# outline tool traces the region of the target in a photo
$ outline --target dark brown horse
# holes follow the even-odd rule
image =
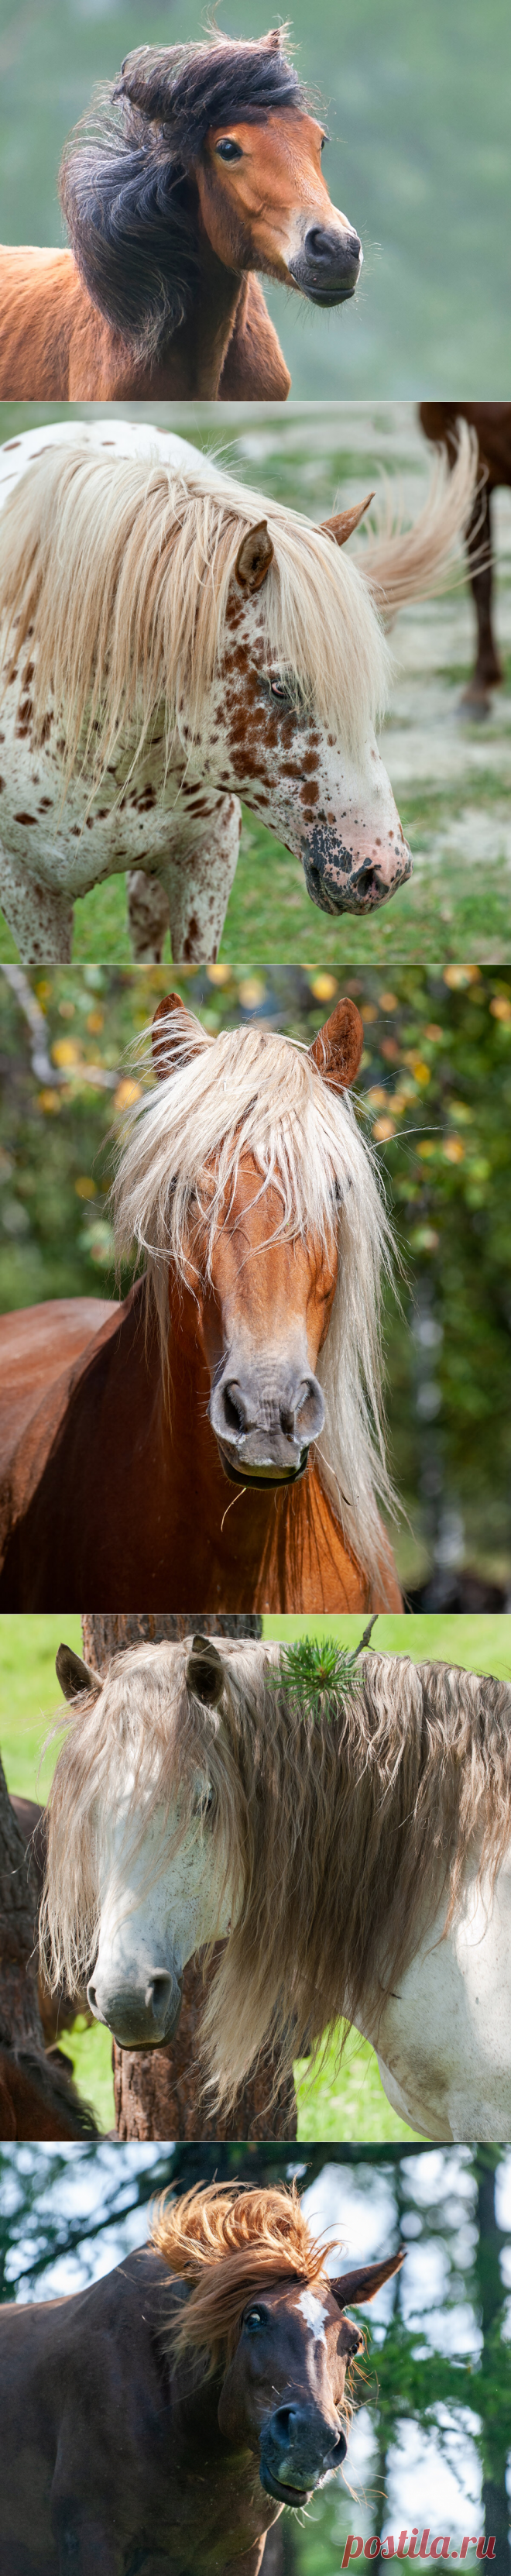
[[[266,2534],[284,2506],[304,2506],[346,2458],[349,2407],[345,2380],[364,2338],[345,2312],[347,2301],[366,2303],[402,2264],[404,2248],[381,2262],[330,2279],[325,2269],[325,2252],[312,2238],[296,2194],[268,2188],[240,2194],[235,2187],[200,2189],[159,2212],[151,2245],[84,2292],[48,2304],[3,2308],[0,2318],[0,2414],[4,2433],[0,2512],[0,2576],[102,2576],[134,2576],[137,2569],[175,2576],[259,2576]]]
[[[419,419],[429,441],[446,448],[451,464],[455,462],[457,451],[457,425],[461,417],[477,432],[481,470],[484,478],[477,492],[466,534],[468,567],[477,623],[477,655],[475,667],[463,695],[463,703],[482,714],[487,710],[490,690],[503,680],[504,674],[494,639],[492,624],[493,568],[491,495],[498,485],[511,486],[511,403],[421,403]]]
[[[321,170],[322,132],[276,30],[254,42],[221,38],[164,48],[143,46],[129,56],[92,122],[78,130],[63,159],[61,198],[72,250],[4,249],[1,260],[0,395],[10,399],[110,400],[119,398],[286,399],[291,381],[256,273],[261,272],[321,306],[339,305],[353,294],[363,261],[360,242],[345,216],[332,206]]]

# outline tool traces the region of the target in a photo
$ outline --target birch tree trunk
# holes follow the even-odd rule
[[[174,2040],[152,2051],[122,2049],[113,2042],[113,2066],[117,2134],[122,2140],[255,2139],[267,2137],[295,2139],[297,2128],[296,2102],[292,2077],[279,2085],[269,2114],[268,2103],[272,2088],[273,2070],[270,2058],[237,2095],[233,2113],[223,2120],[207,2112],[202,2095],[198,2059],[198,2033],[215,1959],[205,1973],[197,1961],[189,1962],[184,1973],[182,2009]],[[194,1631],[204,1634],[259,1637],[263,1629],[260,1615],[180,1613],[82,1614],[83,1651],[88,1664],[102,1674],[113,1654],[144,1642],[178,1641]]]

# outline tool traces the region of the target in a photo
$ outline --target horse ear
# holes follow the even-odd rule
[[[393,2256],[384,2261],[354,2270],[336,2278],[330,2278],[329,2285],[332,2294],[341,2309],[351,2304],[360,2305],[372,2301],[386,2281],[396,2273],[401,2267],[406,2255],[406,2247],[401,2246]]]
[[[57,1653],[55,1666],[58,1680],[66,1701],[72,1701],[78,1694],[92,1691],[96,1696],[100,1694],[102,1687],[101,1677],[89,1667],[85,1663],[72,1648],[64,1643],[60,1643]]]
[[[250,593],[257,591],[262,585],[266,577],[274,555],[274,549],[266,521],[264,519],[245,534],[239,548],[234,569],[236,578],[241,587]]]
[[[260,41],[261,48],[278,52],[282,51],[283,47],[284,29],[280,26],[269,31]]]
[[[187,1685],[194,1695],[206,1705],[212,1707],[217,1705],[222,1695],[225,1681],[225,1668],[221,1657],[212,1639],[198,1634],[193,1637],[191,1651],[187,1659],[186,1672]]]
[[[348,996],[339,1000],[329,1019],[319,1031],[309,1051],[313,1060],[324,1080],[331,1088],[342,1090],[350,1087],[358,1071],[364,1044],[364,1031],[362,1019],[356,1006]]]
[[[342,547],[352,534],[375,496],[373,491],[359,504],[345,511],[335,514],[325,522],[321,523],[321,532],[331,537],[338,547]]]
[[[158,1079],[165,1080],[175,1064],[188,1061],[197,1050],[197,1026],[178,993],[172,992],[159,1003],[154,1015],[152,1027],[152,1048],[154,1068]],[[180,1011],[189,1025],[190,1035],[190,1046],[184,1051],[182,1040],[184,1032],[174,1036],[169,1025],[170,1014]]]

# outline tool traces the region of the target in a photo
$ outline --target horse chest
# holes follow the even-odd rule
[[[53,711],[48,711],[46,739],[34,747],[31,728],[31,707],[28,693],[19,708],[17,681],[2,703],[0,734],[0,845],[29,877],[78,897],[112,874],[145,866],[165,866],[173,849],[183,851],[206,831],[217,800],[199,780],[183,787],[183,759],[170,771],[162,788],[162,736],[152,744],[133,779],[126,778],[130,757],[121,757],[102,782],[92,808],[88,811],[89,785],[78,776],[70,782],[64,802],[62,793],[65,743]]]
[[[387,2004],[376,2036],[382,2079],[391,2101],[413,2125],[435,2138],[511,2140],[511,1855],[498,1877],[493,1903],[487,1883],[478,1896],[469,1882],[460,1912],[444,1940],[445,1905],[400,1982],[400,1993]]]

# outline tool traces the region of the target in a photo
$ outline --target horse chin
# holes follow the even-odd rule
[[[297,1466],[280,1472],[262,1469],[260,1471],[235,1467],[220,1443],[217,1443],[223,1468],[228,1480],[245,1489],[254,1486],[258,1488],[276,1489],[293,1484],[301,1479],[307,1468],[309,1453],[308,1447],[301,1451]]]
[[[301,291],[305,298],[315,306],[326,309],[337,307],[352,299],[356,291],[357,279],[354,284],[343,288],[338,288],[332,292],[324,292],[310,288],[302,287]]]
[[[308,2504],[312,2499],[314,2492],[314,2488],[295,2488],[274,2478],[268,2468],[260,2463],[260,2479],[263,2490],[279,2503],[295,2509]]]

